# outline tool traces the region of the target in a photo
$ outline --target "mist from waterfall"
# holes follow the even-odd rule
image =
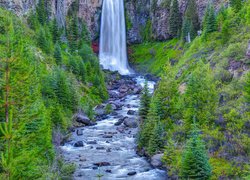
[[[124,0],[103,0],[102,15],[101,25],[100,40],[100,55],[99,53],[100,63],[104,69],[108,69],[112,71],[118,71],[120,74],[125,75],[131,74],[131,70],[128,64],[127,56],[126,39],[126,28],[125,24],[124,5]]]

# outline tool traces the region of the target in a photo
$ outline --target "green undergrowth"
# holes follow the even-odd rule
[[[179,43],[177,39],[176,39],[166,42],[161,42],[155,43],[157,42],[149,42],[147,43],[134,45],[130,47],[132,49],[132,53],[130,57],[130,61],[138,71],[143,72],[149,72],[153,74],[158,75],[161,73],[166,62],[172,61],[174,63],[180,57],[181,53]]]
[[[227,25],[228,31],[225,38],[225,31],[220,30],[222,25],[218,24],[218,30],[200,37],[197,37],[189,44],[176,40],[171,40],[167,42],[156,42],[131,46],[133,52],[130,59],[138,70],[144,70],[160,76],[161,79],[152,98],[148,116],[142,125],[142,129],[139,141],[139,148],[143,148],[149,156],[158,153],[164,152],[163,160],[168,171],[168,175],[171,177],[181,176],[181,170],[183,167],[183,155],[187,140],[190,135],[191,125],[195,122],[201,130],[202,139],[204,140],[209,157],[209,161],[212,168],[212,174],[211,179],[249,179],[249,173],[250,135],[249,128],[249,89],[249,75],[250,59],[246,56],[250,35],[249,11],[250,5],[248,0],[241,11],[237,13],[230,8],[225,10],[226,15],[222,23]],[[149,142],[140,140],[145,140],[144,136],[149,138],[153,137],[154,132],[148,123],[158,121],[165,130],[165,132],[158,135],[163,138],[165,149],[158,145],[154,147]],[[151,111],[156,111],[152,116]],[[144,146],[140,147],[141,142]],[[153,154],[151,149],[154,149]]]

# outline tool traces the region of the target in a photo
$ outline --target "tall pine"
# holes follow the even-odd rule
[[[181,23],[182,19],[181,21],[181,15],[179,11],[179,5],[178,0],[173,0],[172,3],[171,9],[170,9],[169,26],[169,31],[172,37],[174,37],[174,38],[178,36],[181,30],[182,22]]]
[[[230,4],[232,8],[233,8],[235,12],[239,12],[241,10],[242,6],[242,0],[230,0]]]
[[[193,129],[190,137],[186,144],[183,154],[181,166],[181,178],[186,179],[202,179],[207,180],[211,177],[212,173],[211,166],[209,163],[209,161],[205,147],[204,143],[200,137],[200,133],[198,129],[195,125],[193,125]]]
[[[145,85],[143,89],[143,91],[140,101],[140,105],[139,114],[142,119],[145,120],[147,116],[149,109],[150,104],[150,100],[151,96],[150,95],[148,86],[148,82],[146,80]]]

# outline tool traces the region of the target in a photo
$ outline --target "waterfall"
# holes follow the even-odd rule
[[[131,74],[131,70],[128,64],[127,56],[126,41],[126,32],[125,21],[124,8],[124,4],[123,0],[103,0],[102,15],[101,27],[100,38],[100,55],[99,53],[100,62],[104,69],[108,69],[112,71],[117,71],[123,75]]]

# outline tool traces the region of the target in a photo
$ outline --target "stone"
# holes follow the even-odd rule
[[[136,113],[136,111],[132,110],[128,110],[127,114],[130,115],[135,115]]]
[[[104,147],[96,147],[97,150],[104,150],[106,148]]]
[[[138,172],[133,171],[131,172],[130,172],[126,175],[131,176],[138,174],[136,173]]]
[[[87,141],[86,143],[89,144],[94,145],[92,144],[97,144],[97,141],[95,140],[91,141]]]
[[[86,158],[82,157],[78,160],[82,162],[86,161]]]
[[[110,166],[110,163],[108,162],[96,162],[98,163],[94,163],[94,165],[99,167],[106,166]]]
[[[133,118],[128,118],[124,119],[124,120],[123,124],[127,127],[132,128],[137,128],[138,126],[137,121]]]
[[[162,159],[162,158],[164,154],[157,154],[152,157],[151,158],[150,162],[153,167],[157,168],[161,168],[163,166]]]
[[[75,114],[74,119],[76,122],[83,124],[86,126],[90,126],[96,124],[92,122],[83,112],[78,112],[80,113]]]
[[[112,170],[108,169],[106,170],[105,171],[105,172],[110,173],[112,173]]]
[[[79,141],[75,143],[74,146],[75,147],[83,147],[84,145],[82,141]]]
[[[77,136],[82,136],[83,134],[83,133],[82,129],[77,129],[76,132]]]
[[[114,135],[106,134],[101,137],[106,138],[112,138],[113,136]]]

